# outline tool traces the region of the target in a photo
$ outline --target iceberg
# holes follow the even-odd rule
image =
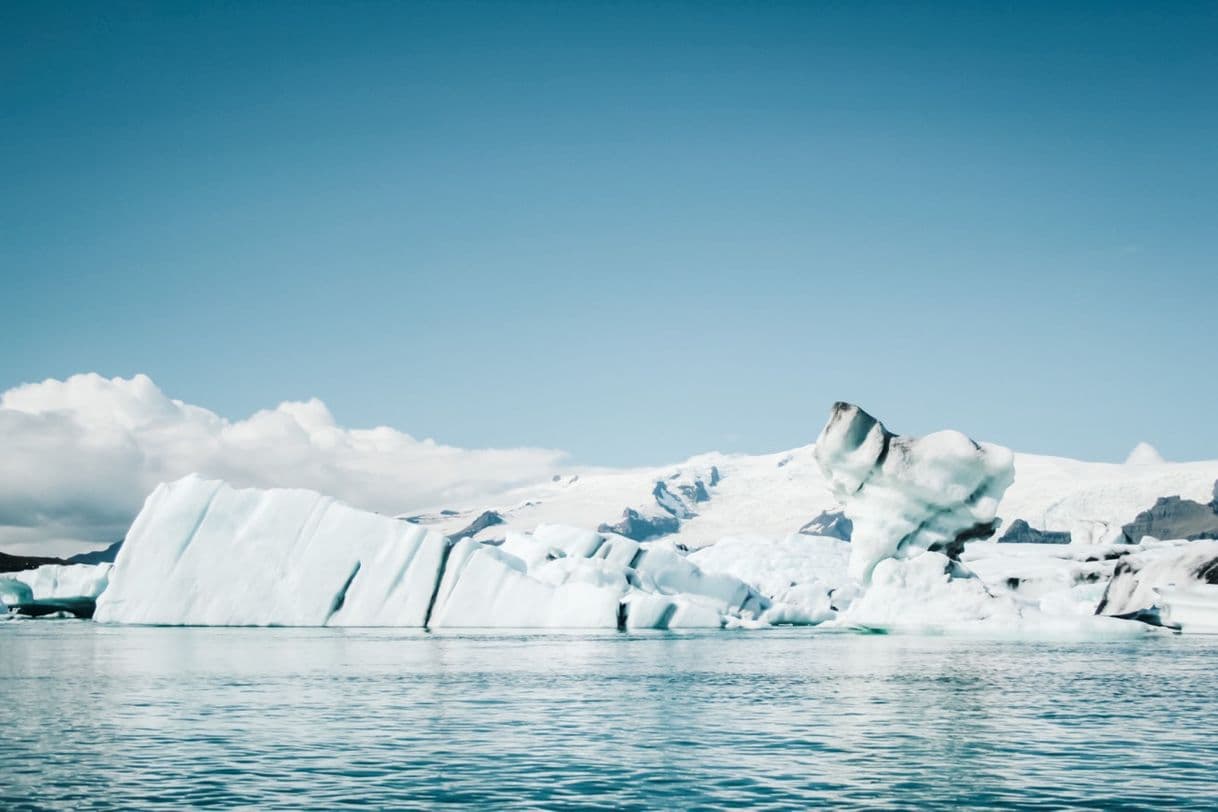
[[[868,583],[876,566],[886,558],[909,557],[923,551],[942,551],[956,557],[965,539],[989,537],[995,530],[998,504],[1014,478],[1013,452],[1000,446],[979,443],[956,431],[942,431],[919,438],[894,435],[879,421],[855,405],[841,402],[834,405],[829,420],[815,444],[815,457],[835,496],[844,504],[844,515],[852,524],[849,575],[861,584]]]
[[[1135,619],[1187,631],[1218,632],[1218,541],[1176,541],[1153,545],[1146,550],[1125,556],[1118,564],[1096,610],[1096,614]]]
[[[95,619],[105,622],[181,625],[390,625],[423,626],[447,542],[444,537],[409,523],[358,510],[312,491],[291,489],[235,489],[224,483],[193,476],[158,486],[147,499],[117,557],[109,588],[99,597]]]
[[[0,602],[18,614],[29,615],[53,615],[64,614],[82,618],[91,617],[94,612],[96,599],[107,587],[112,564],[107,563],[97,564],[45,565],[29,570],[0,574]]]
[[[1021,456],[950,430],[916,438],[897,435],[856,405],[837,403],[816,444],[773,456],[707,455],[679,467],[556,477],[507,505],[436,510],[394,517],[370,513],[308,490],[242,489],[195,475],[159,486],[146,500],[110,568],[49,568],[0,578],[0,601],[26,607],[49,595],[84,601],[102,622],[179,625],[394,626],[433,629],[494,628],[679,629],[796,624],[889,630],[1049,628],[1147,627],[1111,617],[1142,619],[1195,631],[1218,619],[1206,579],[1135,577],[1160,551],[1180,545],[1139,538],[1153,529],[1204,538],[1218,509],[1211,463],[1107,465]],[[603,523],[606,505],[627,506],[620,522]]]
[[[501,546],[465,538],[455,541],[410,522],[361,511],[309,490],[235,489],[223,482],[192,476],[158,487],[148,498],[116,559],[109,586],[97,601],[96,619],[102,622],[179,625],[390,626],[441,628],[719,628],[731,618],[756,619],[770,603],[740,579],[721,573],[704,573],[673,545],[663,541],[640,543],[623,537],[560,526],[540,526],[532,533],[510,531]]]
[[[793,535],[783,539],[744,536],[727,538],[691,554],[688,559],[705,572],[727,574],[750,584],[769,600],[772,605],[759,616],[762,623],[772,625],[814,625],[834,619],[837,615],[834,598],[843,594],[848,587],[847,565],[850,557],[850,545],[838,538]]]

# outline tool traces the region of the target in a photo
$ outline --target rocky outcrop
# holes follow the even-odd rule
[[[1218,482],[1214,484],[1214,498],[1208,505],[1174,496],[1160,497],[1152,507],[1138,514],[1133,521],[1123,526],[1122,533],[1125,543],[1136,544],[1145,536],[1161,539],[1184,539],[1189,540],[1218,539]]]
[[[116,559],[124,541],[120,540],[101,550],[83,553],[72,556],[66,559],[66,564],[83,564],[92,565],[104,563],[113,563]]]
[[[121,539],[102,550],[83,553],[64,558],[39,556],[23,556],[0,553],[0,573],[27,571],[50,565],[97,564],[114,562],[122,543]]]
[[[823,536],[848,541],[852,538],[853,524],[842,511],[823,511],[800,528],[798,532],[805,535]]]
[[[1026,521],[1016,518],[998,540],[999,543],[1070,544],[1072,539],[1070,532],[1051,531],[1044,531],[1031,527]]]
[[[621,519],[614,523],[603,523],[597,528],[600,533],[614,533],[636,541],[644,541],[658,538],[679,531],[681,521],[675,516],[662,514],[650,516],[644,516],[634,509],[628,508],[623,511]]]
[[[497,511],[487,510],[482,513],[464,528],[448,536],[451,542],[455,542],[465,538],[473,537],[488,527],[504,524],[505,520]]]
[[[627,507],[616,522],[605,522],[599,525],[598,532],[614,533],[638,541],[653,540],[680,531],[681,522],[698,516],[697,506],[711,500],[711,489],[720,482],[720,472],[716,466],[700,471],[679,471],[666,478],[655,482],[650,493],[655,503],[641,508]]]

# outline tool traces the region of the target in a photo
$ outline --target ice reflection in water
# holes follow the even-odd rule
[[[1054,644],[832,634],[804,630],[701,634],[432,636],[405,631],[118,628],[75,622],[0,623],[0,807],[103,807],[216,805],[333,807],[355,805],[432,808],[447,805],[494,807],[710,807],[1043,806],[1069,805],[1211,807],[1218,791],[1217,639],[1158,637],[1132,642]]]

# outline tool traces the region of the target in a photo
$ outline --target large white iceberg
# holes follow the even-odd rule
[[[966,539],[992,535],[999,501],[1014,478],[1013,454],[1007,448],[976,442],[957,431],[942,431],[919,438],[898,436],[887,430],[882,423],[855,405],[838,402],[817,441],[814,454],[834,494],[844,504],[844,514],[852,523],[850,577],[867,584],[876,565],[885,558],[906,557],[927,550],[948,550]]]
[[[95,619],[105,622],[208,625],[388,625],[423,626],[446,544],[444,537],[407,523],[358,510],[312,491],[235,489],[222,482],[191,476],[154,489],[133,525],[116,560],[109,587],[98,600]]]
[[[721,627],[729,617],[757,617],[769,603],[741,580],[727,575],[703,573],[668,542],[640,543],[621,537],[561,527],[540,527],[533,533],[512,533],[502,547],[465,539],[453,544],[442,535],[405,521],[357,510],[330,498],[306,490],[237,490],[222,482],[192,476],[157,488],[148,498],[116,560],[110,585],[97,602],[96,620],[106,622],[189,625],[388,626],[444,628],[654,628]]]

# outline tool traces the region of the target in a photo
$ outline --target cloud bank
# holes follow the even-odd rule
[[[225,479],[238,486],[305,487],[329,494],[361,508],[392,514],[439,505],[463,506],[553,475],[566,459],[565,452],[543,449],[463,449],[418,439],[392,428],[350,429],[338,425],[322,401],[287,402],[233,422],[208,410],[167,397],[147,375],[108,379],[96,374],[84,374],[18,386],[0,395],[0,550],[29,554],[64,554],[122,538],[149,491],[158,483],[194,472]]]

